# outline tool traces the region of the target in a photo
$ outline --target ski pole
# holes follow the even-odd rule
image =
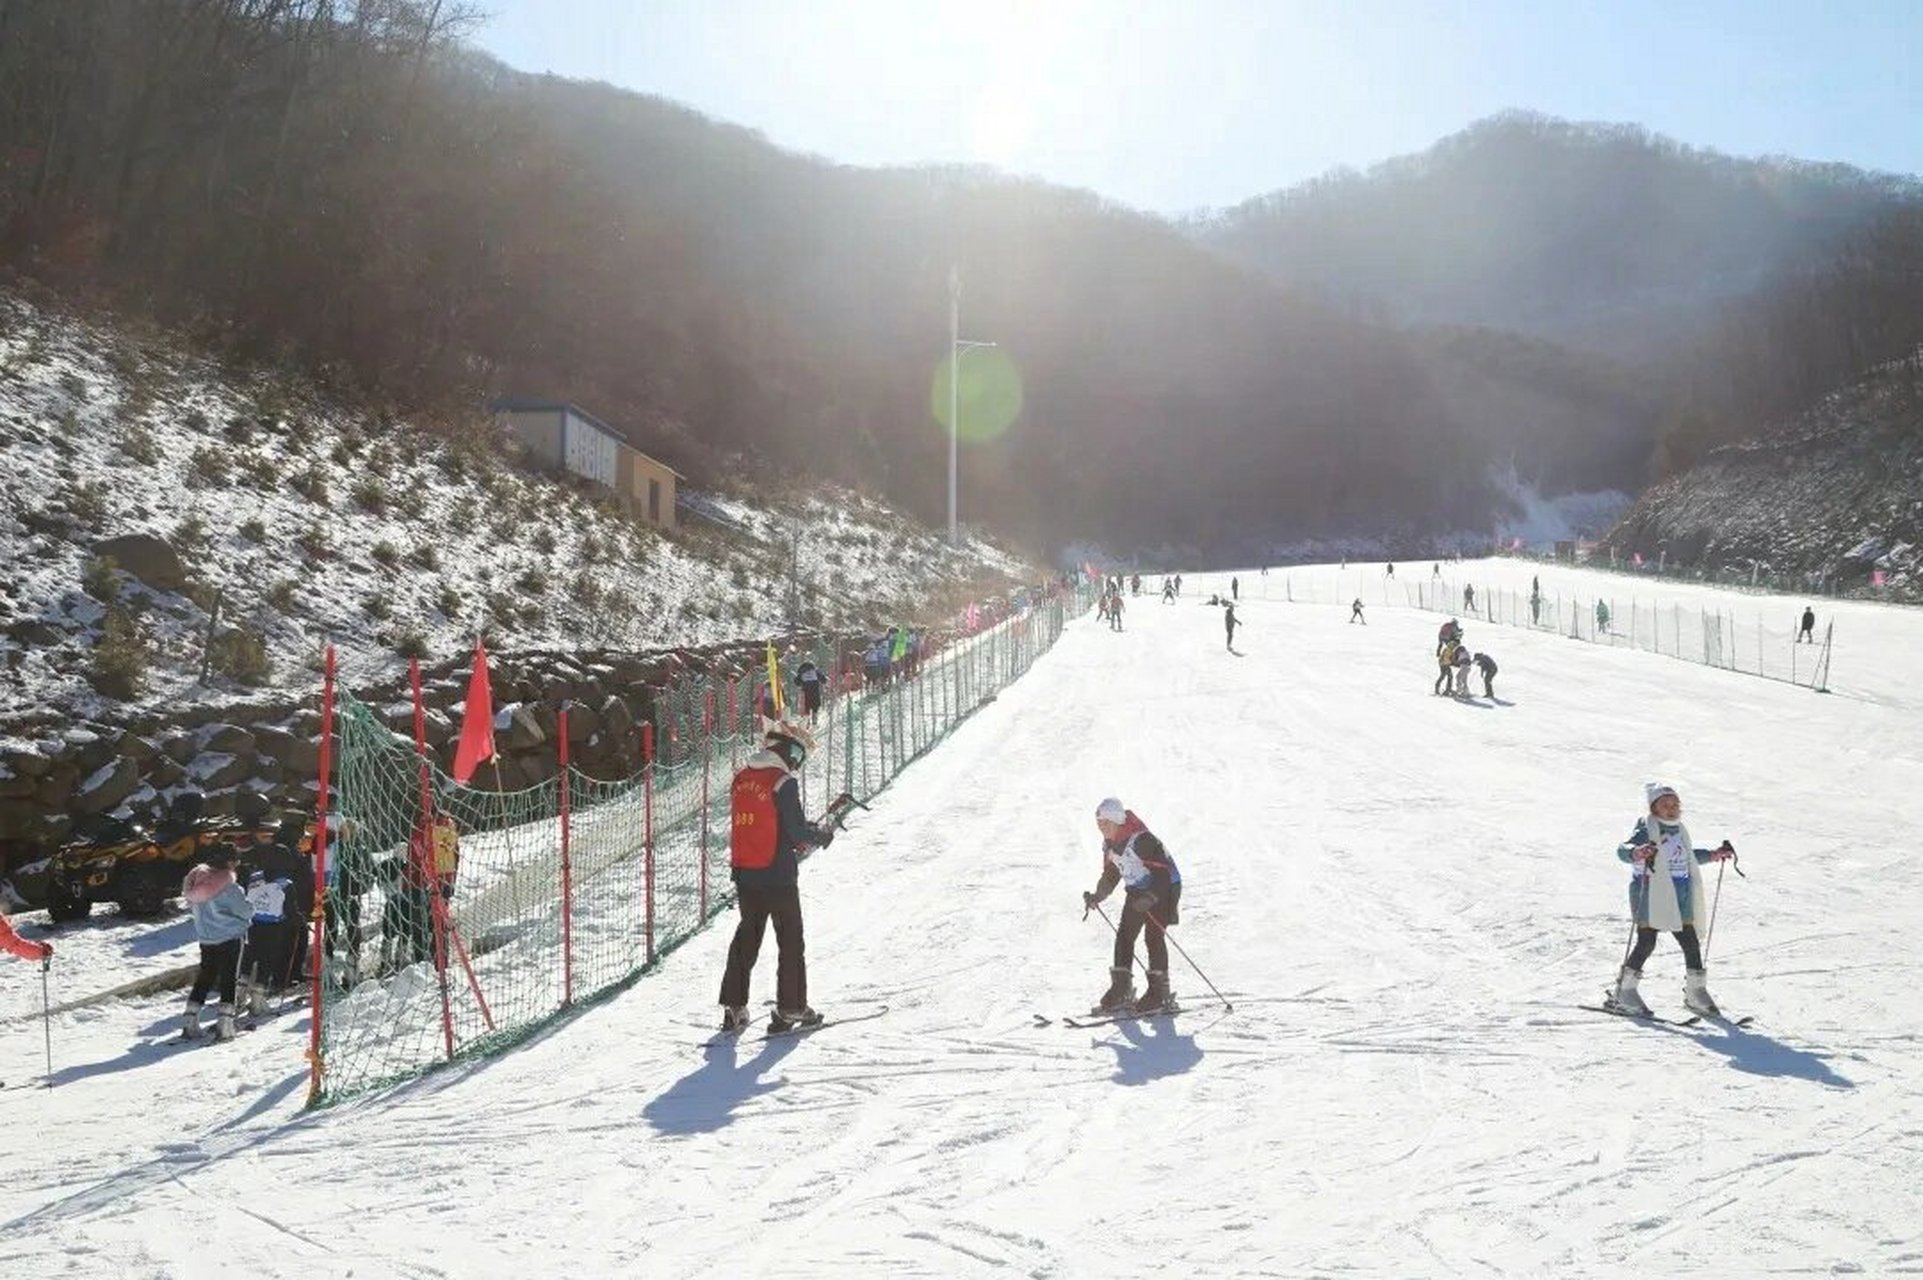
[[[1732,846],[1728,862],[1719,862],[1718,876],[1712,899],[1712,909],[1702,949],[1702,958],[1706,966],[1713,933],[1723,876],[1723,866],[1736,863],[1736,856]],[[1739,864],[1736,869],[1740,877],[1747,878],[1741,871]],[[1728,840],[1723,844],[1728,847]]]
[[[54,1085],[51,1051],[49,975],[52,959],[48,955],[42,962],[43,1010],[43,1034],[45,1045],[47,1071],[46,1086],[51,1089]]]
[[[1225,1011],[1233,1011],[1233,1005],[1199,967],[1156,917],[1144,911],[1145,918],[1160,931],[1165,939],[1169,942],[1223,1004]]]

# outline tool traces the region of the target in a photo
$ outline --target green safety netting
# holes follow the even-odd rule
[[[408,1078],[452,1060],[491,1054],[517,1043],[565,1011],[630,984],[733,901],[727,845],[729,781],[760,740],[756,698],[766,667],[732,673],[691,671],[656,692],[645,721],[652,726],[653,759],[628,778],[597,781],[562,763],[566,732],[555,733],[554,779],[511,793],[458,783],[416,750],[407,704],[375,709],[339,691],[330,811],[340,822],[328,856],[314,1098],[325,1102]],[[1059,638],[1065,619],[1092,602],[1087,593],[1028,592],[991,611],[978,610],[917,662],[870,669],[860,661],[862,646],[826,640],[779,655],[786,715],[804,719],[793,672],[807,658],[829,676],[802,779],[803,804],[816,815],[841,792],[866,801],[1028,667]],[[441,844],[420,835],[429,807],[439,816]]]

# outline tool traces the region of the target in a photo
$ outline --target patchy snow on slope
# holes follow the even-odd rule
[[[728,516],[733,533],[697,519],[671,534],[624,517],[590,487],[514,469],[494,450],[344,410],[302,387],[256,375],[239,376],[161,343],[37,309],[18,297],[0,294],[0,701],[12,712],[96,714],[109,706],[86,679],[112,601],[126,611],[150,659],[142,706],[243,696],[246,687],[216,671],[201,681],[201,657],[216,596],[221,623],[264,645],[267,687],[310,687],[323,644],[337,643],[347,679],[366,684],[396,671],[410,646],[440,657],[465,649],[483,628],[497,647],[657,647],[739,640],[775,633],[802,619],[822,626],[865,626],[880,618],[927,618],[952,595],[1033,577],[1037,571],[976,535],[961,550],[867,497],[832,489],[785,497],[782,511],[691,493],[692,505]],[[129,533],[165,538],[178,552],[186,583],[153,587],[94,562],[97,542]]]

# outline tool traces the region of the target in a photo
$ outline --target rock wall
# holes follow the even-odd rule
[[[86,828],[87,818],[107,813],[152,821],[176,792],[194,787],[206,794],[206,813],[225,816],[260,805],[273,814],[306,812],[315,802],[320,751],[319,687],[304,705],[282,701],[179,709],[164,717],[147,713],[121,721],[7,726],[0,748],[0,875],[43,857]],[[725,676],[757,671],[766,652],[759,643],[641,654],[587,651],[490,654],[494,707],[507,715],[496,731],[500,787],[514,791],[556,775],[558,711],[568,701],[572,765],[590,776],[613,779],[631,775],[642,765],[642,728],[655,718],[659,693],[692,670]],[[422,670],[427,739],[438,765],[451,766],[469,674],[465,658]],[[414,717],[405,674],[384,684],[351,691],[396,730],[411,735]],[[498,776],[490,766],[475,777],[475,786],[494,787]]]

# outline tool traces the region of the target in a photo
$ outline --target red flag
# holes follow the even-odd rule
[[[473,668],[465,700],[461,732],[451,774],[458,783],[467,783],[479,765],[495,756],[494,719],[490,681],[485,650],[481,641],[477,639]]]

